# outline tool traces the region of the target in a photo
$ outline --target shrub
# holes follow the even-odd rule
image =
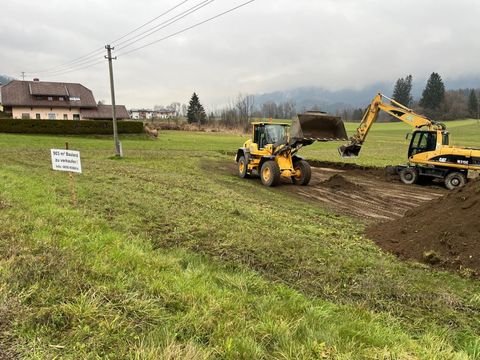
[[[82,120],[78,121],[72,120],[41,120],[11,119],[5,118],[0,120],[0,132],[7,133],[42,134],[51,134],[74,135],[92,134],[99,135],[103,134],[108,135],[113,134],[113,125],[112,121],[106,120]],[[142,122],[120,120],[117,121],[118,129],[118,133],[129,134],[143,132],[143,126]]]

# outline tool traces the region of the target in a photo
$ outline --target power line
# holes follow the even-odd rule
[[[76,63],[82,63],[87,61],[88,63],[89,59],[90,58],[94,56],[98,56],[101,50],[103,54],[104,47],[97,49],[90,52],[84,55],[67,62],[50,68],[34,72],[28,72],[29,75],[40,74],[49,73],[57,71],[63,71],[65,67],[70,67]]]
[[[121,40],[130,35],[141,29],[158,19],[174,10],[190,0],[185,0],[171,8],[163,13],[154,18],[140,26],[129,32],[117,39],[110,42],[111,43],[115,43],[120,40]]]
[[[143,36],[121,47],[120,49],[123,49],[134,44],[144,38],[170,25],[210,4],[216,0],[204,0],[204,1],[175,16],[148,30],[149,34]],[[66,67],[53,71],[49,72],[46,76],[58,76],[63,75],[80,70],[92,67],[102,62],[102,60],[98,61],[95,59],[90,59],[86,58],[86,59],[79,61],[76,65],[72,64],[70,67]],[[251,1],[236,7],[203,22],[202,23],[206,22],[215,18],[223,15],[251,2],[255,0],[251,0]],[[162,24],[166,24],[159,29],[151,31]],[[199,23],[189,28],[201,25],[201,23]],[[188,30],[188,28],[178,32],[179,33]],[[144,31],[143,33],[138,35],[132,38],[135,38],[145,33]],[[173,34],[168,37],[174,36],[176,34]]]
[[[73,68],[69,70],[66,70],[62,72],[47,74],[46,77],[54,77],[67,74],[74,72],[92,67],[97,65],[101,63],[104,63],[104,59],[100,60],[95,59],[91,61],[96,61],[92,63],[81,67]]]
[[[210,4],[216,0],[205,0],[183,12],[145,31],[131,38],[116,44],[117,47],[120,47],[116,50],[120,50],[125,48],[136,43],[141,40],[169,26],[182,19],[206,6]],[[122,44],[126,44],[122,46]]]
[[[74,72],[95,66],[104,62],[93,57],[98,56],[101,49],[103,53],[104,47],[93,51],[64,64],[43,71],[24,73],[32,75],[39,73],[54,77]],[[205,0],[165,21],[147,30],[120,43],[124,45],[118,49],[124,49],[134,44],[160,30],[165,28],[208,5],[216,0]],[[197,27],[225,15],[249,4],[256,0],[249,0],[237,6],[190,26],[159,39],[133,49],[120,53],[117,57],[129,54],[170,38]],[[124,35],[115,41],[123,39],[156,20],[191,0],[185,0],[156,17]]]
[[[83,68],[88,65],[99,60],[102,56],[99,54],[95,54],[95,58],[87,58],[74,64],[60,68],[56,70],[52,70],[48,72],[46,72],[42,73],[46,76],[52,75],[56,75],[59,73],[69,72],[78,68]]]
[[[205,20],[183,29],[164,37],[151,42],[144,45],[130,50],[117,55],[117,58],[134,52],[142,49],[149,46],[168,39],[199,26],[211,21],[245,6],[255,1],[256,0],[250,0],[243,3],[226,11],[225,11]]]
[[[45,69],[34,72],[26,72],[24,73],[30,75],[43,74],[48,74],[54,72],[59,72],[68,70],[73,67],[87,63],[92,60],[90,58],[103,54],[104,47],[100,47],[84,55],[59,65],[54,66],[50,68]],[[184,0],[179,3],[166,11],[145,23],[115,40],[118,41],[134,33],[135,32],[174,10],[184,4],[191,0]]]

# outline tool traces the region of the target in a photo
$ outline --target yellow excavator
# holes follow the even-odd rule
[[[260,176],[262,183],[267,186],[275,186],[279,184],[282,178],[299,185],[308,185],[311,178],[311,169],[309,163],[296,154],[301,148],[317,141],[329,141],[348,140],[344,125],[340,118],[320,112],[306,112],[297,116],[291,124],[286,122],[252,122],[252,138],[248,140],[238,150],[235,158],[238,168],[238,173],[241,178]]]
[[[411,109],[384,95],[379,93],[375,97],[365,111],[362,120],[355,133],[350,139],[349,143],[340,147],[339,152],[342,157],[357,157],[371,127],[378,117],[380,110],[402,121],[415,128],[412,135],[408,152],[408,165],[395,166],[395,171],[399,174],[401,181],[406,184],[412,184],[422,181],[436,179],[442,180],[448,189],[455,189],[465,185],[470,171],[480,171],[480,149],[453,146],[449,146],[449,135],[444,124],[430,119],[416,113]],[[390,100],[387,104],[383,99]]]

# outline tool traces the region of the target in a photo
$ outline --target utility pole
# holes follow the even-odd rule
[[[116,57],[112,58],[111,51],[115,49],[109,45],[106,45],[105,47],[107,51],[107,56],[104,58],[108,59],[110,80],[111,93],[112,111],[113,131],[115,150],[115,156],[120,157],[122,156],[121,146],[119,140],[118,136],[117,123],[116,114],[115,97],[114,86],[113,69],[112,60],[117,59]]]
[[[25,79],[25,72],[22,72],[22,81],[26,80]]]

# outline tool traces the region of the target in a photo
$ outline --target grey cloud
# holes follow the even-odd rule
[[[443,1],[423,0],[385,1],[281,0],[275,1],[257,0],[245,8],[173,38],[120,58],[114,64],[118,101],[130,107],[167,104],[173,101],[187,102],[192,91],[198,91],[202,100],[209,104],[224,104],[240,93],[259,93],[301,86],[318,86],[333,90],[364,87],[377,82],[393,82],[399,77],[411,73],[416,79],[427,78],[432,71],[438,71],[445,79],[479,75],[477,60],[480,54],[480,42],[476,38],[479,29],[480,5],[474,0]],[[19,77],[20,72],[51,67],[79,57],[105,44],[173,6],[179,1],[108,1],[92,0],[72,2],[23,0],[6,2],[1,8],[5,15],[0,25],[0,73]],[[91,88],[99,99],[110,99],[106,63],[95,67],[57,77],[39,77],[49,80],[80,82]],[[238,4],[240,0],[218,0],[197,14],[149,38],[152,41]]]

